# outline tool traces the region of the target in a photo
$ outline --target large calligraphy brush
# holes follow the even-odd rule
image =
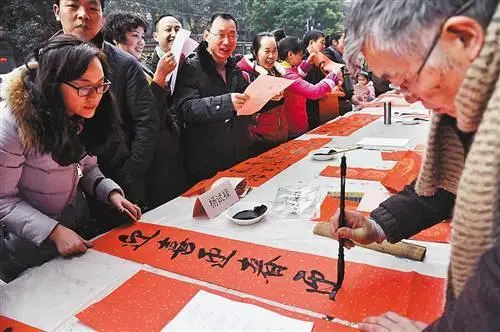
[[[337,266],[337,281],[330,294],[329,297],[331,300],[335,300],[335,297],[342,285],[344,278],[345,271],[344,250],[344,239],[339,239],[339,248]],[[344,154],[341,159],[340,167],[341,179],[340,205],[339,222],[339,228],[346,226],[345,215],[345,187],[347,168],[346,158]]]

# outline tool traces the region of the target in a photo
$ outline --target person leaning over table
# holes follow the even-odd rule
[[[500,225],[498,198],[499,189],[500,143],[500,91],[498,87],[498,75],[500,68],[498,37],[500,33],[500,11],[497,0],[443,0],[438,2],[416,1],[389,2],[380,0],[359,0],[354,2],[346,21],[346,43],[344,57],[353,68],[356,64],[353,60],[362,52],[370,67],[377,75],[390,81],[404,92],[408,102],[420,101],[434,112],[423,167],[416,183],[384,202],[366,218],[354,211],[346,211],[347,227],[338,229],[338,212],[331,220],[331,232],[333,236],[347,239],[346,247],[353,247],[353,241],[361,243],[381,242],[386,239],[393,243],[426,229],[453,215],[452,247],[446,307],[442,316],[430,326],[413,321],[394,313],[368,318],[359,327],[364,331],[446,331],[500,331],[498,311],[500,306]]]
[[[35,51],[27,64],[13,71],[6,79],[4,89],[6,100],[0,104],[0,224],[4,228],[0,240],[0,279],[10,281],[27,268],[41,264],[59,254],[65,256],[84,253],[93,245],[81,237],[79,231],[90,219],[86,196],[92,196],[122,212],[128,212],[138,219],[141,214],[140,208],[125,199],[122,189],[112,180],[104,177],[98,167],[94,153],[97,148],[111,142],[120,135],[120,117],[109,90],[110,84],[107,78],[107,65],[104,54],[94,46],[70,35],[60,35],[51,39]]]
[[[318,99],[338,89],[339,79],[334,72],[330,73],[324,78],[316,84],[309,83],[304,78],[312,67],[316,53],[310,54],[308,60],[302,60],[303,56],[303,43],[297,37],[289,36],[279,41],[278,46],[278,55],[281,62],[280,63],[286,70],[284,78],[295,80],[285,91],[284,107],[286,111],[289,130],[288,137],[293,139],[307,132],[309,127],[306,106],[306,99]]]
[[[180,132],[176,121],[169,110],[172,100],[170,89],[170,83],[166,79],[169,74],[173,72],[176,67],[176,62],[172,52],[168,51],[160,58],[150,55],[151,62],[149,66],[141,64],[148,81],[155,100],[160,121],[160,134],[153,159],[144,177],[147,200],[150,208],[154,208],[175,198],[188,189],[180,151]],[[104,38],[140,61],[145,44],[144,37],[148,28],[148,24],[146,20],[141,14],[129,12],[114,12],[108,16],[103,30]],[[163,27],[163,22],[179,22],[170,16],[165,16],[156,24],[164,30],[170,29]],[[162,37],[163,43],[170,47],[173,42],[166,42],[167,37]],[[158,49],[152,54],[157,54]],[[169,27],[174,31],[175,27]]]
[[[238,112],[244,105],[248,99],[244,92],[249,83],[245,80],[232,54],[236,48],[237,38],[237,21],[232,15],[225,13],[216,13],[211,18],[208,26],[204,33],[204,40],[199,46],[186,60],[179,73],[173,97],[177,116],[181,125],[181,142],[185,157],[188,179],[193,184],[201,180],[212,177],[218,172],[229,168],[244,160],[248,157],[248,149],[251,142],[248,130],[251,116],[239,116]]]

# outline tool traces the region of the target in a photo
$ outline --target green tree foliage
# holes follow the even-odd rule
[[[250,11],[249,20],[251,33],[256,33],[262,31],[268,31],[280,28],[284,28],[287,35],[293,35],[301,38],[307,30],[307,27],[322,30],[327,34],[344,29],[342,25],[343,17],[343,0],[304,0],[300,1],[292,0],[251,0],[249,5]]]
[[[6,3],[0,7],[0,24],[3,28],[5,32],[4,36],[11,46],[17,63],[19,64],[23,63],[25,57],[39,44],[46,40],[60,29],[60,25],[55,19],[52,10],[53,0],[6,0]]]
[[[213,13],[222,11],[231,13],[236,17],[239,23],[240,41],[249,41],[255,33],[272,30],[278,28],[284,28],[287,34],[302,37],[306,30],[306,25],[323,30],[326,34],[342,29],[344,0],[204,0],[106,0],[105,14],[118,10],[133,11],[138,12],[146,16],[151,23],[156,15],[170,13],[180,18],[186,28],[197,34],[202,33],[205,28],[210,17]],[[23,62],[25,57],[33,50],[35,46],[47,39],[60,29],[60,24],[55,20],[52,10],[53,0],[1,0],[6,3],[0,7],[0,24],[5,32],[5,36],[13,49],[16,60],[19,64]]]

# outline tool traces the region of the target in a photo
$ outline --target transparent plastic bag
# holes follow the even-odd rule
[[[319,215],[320,207],[320,191],[318,186],[294,186],[290,187],[283,187],[279,188],[272,208],[272,214],[274,218],[285,219],[295,219],[310,220],[315,218]]]

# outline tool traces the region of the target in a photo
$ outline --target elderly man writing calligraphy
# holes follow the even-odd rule
[[[383,203],[367,219],[355,212],[348,212],[346,216],[349,227],[338,229],[338,215],[331,219],[331,231],[334,236],[348,239],[347,246],[353,246],[351,240],[362,243],[380,242],[386,239],[392,243],[408,237],[453,215],[452,247],[447,302],[443,316],[430,326],[390,313],[377,317],[367,318],[359,327],[365,331],[412,331],[425,329],[429,331],[490,331],[500,329],[500,321],[497,314],[500,303],[500,225],[498,201],[500,166],[500,90],[497,83],[500,66],[500,47],[498,42],[500,31],[500,11],[497,0],[447,0],[433,1],[411,0],[390,1],[376,0],[355,0],[346,21],[345,59],[352,68],[359,54],[363,54],[374,73],[399,86],[409,102],[420,101],[434,112],[423,168],[416,183]]]

